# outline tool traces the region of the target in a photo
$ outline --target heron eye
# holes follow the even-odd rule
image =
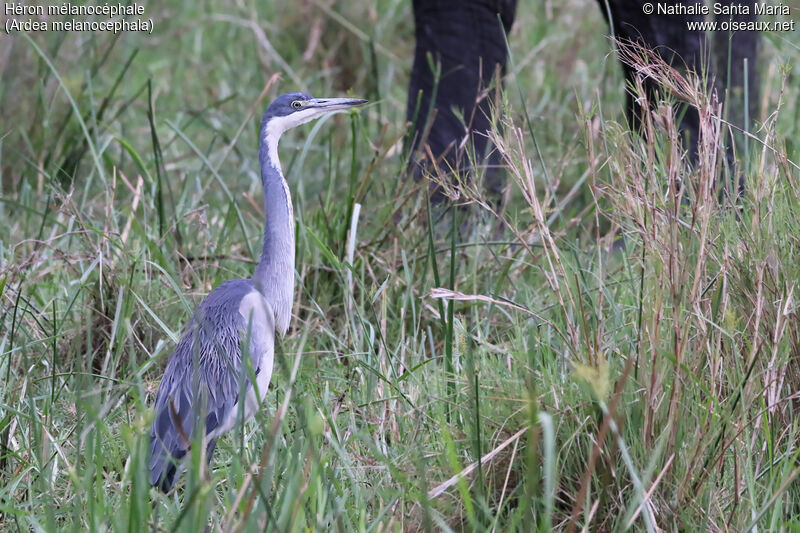
[[[295,109],[299,109],[302,105],[300,101],[293,101],[291,104],[291,106]]]

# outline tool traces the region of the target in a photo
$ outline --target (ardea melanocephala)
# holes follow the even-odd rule
[[[295,236],[292,204],[289,190],[283,175],[277,152],[280,137],[287,130],[331,112],[362,104],[367,100],[344,98],[316,99],[304,93],[288,93],[278,97],[269,105],[261,120],[259,154],[265,206],[265,225],[262,255],[252,278],[227,281],[213,290],[198,307],[170,358],[156,396],[154,420],[151,433],[150,482],[166,492],[173,486],[181,463],[189,450],[195,427],[205,430],[206,454],[210,461],[217,437],[252,417],[267,391],[273,368],[275,330],[283,336],[289,326],[294,287]],[[248,369],[246,355],[253,366]],[[254,384],[249,377],[254,374],[256,378]]]

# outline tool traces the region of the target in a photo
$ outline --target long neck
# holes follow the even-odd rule
[[[254,273],[253,280],[256,287],[267,299],[275,313],[276,329],[282,336],[289,327],[294,287],[295,242],[293,212],[290,193],[277,158],[277,143],[279,135],[268,135],[269,131],[262,133],[260,155],[261,175],[264,192],[265,224],[262,255]]]

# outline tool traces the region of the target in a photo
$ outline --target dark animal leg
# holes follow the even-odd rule
[[[686,67],[701,75],[707,75],[710,89],[715,89],[721,101],[728,100],[727,113],[728,121],[740,128],[750,128],[745,122],[744,87],[746,77],[749,91],[749,117],[755,116],[758,90],[757,64],[758,32],[750,31],[727,32],[715,31],[711,43],[704,32],[688,29],[688,21],[700,22],[704,20],[703,15],[645,15],[642,8],[645,0],[598,0],[599,5],[615,36],[620,39],[638,42],[656,51],[663,59],[677,68]],[[699,129],[699,116],[696,109],[688,106],[679,127],[688,141],[686,147],[692,162],[696,160]],[[635,101],[632,93],[627,93],[627,118],[632,129],[640,131],[642,109]],[[717,24],[727,21],[743,22],[756,20],[756,15],[752,13],[729,16],[720,15],[716,18]],[[645,80],[645,90],[648,101],[652,104],[656,101],[658,87],[650,80]],[[729,139],[726,150],[729,168],[734,168],[734,143]],[[626,81],[631,85],[634,79],[634,72],[629,66],[623,65]],[[743,193],[743,176],[739,173],[738,184],[738,194]],[[722,0],[720,4],[738,4],[738,0]],[[745,75],[744,58],[748,58],[748,69]],[[679,3],[691,6],[694,2],[684,1]],[[742,138],[738,135],[733,135],[738,141]],[[714,61],[709,61],[712,51]]]
[[[598,0],[602,12],[617,39],[639,43],[657,52],[663,60],[679,69],[685,66],[702,75],[702,65],[708,66],[709,49],[705,33],[698,30],[690,31],[687,26],[688,21],[702,22],[703,15],[670,16],[654,14],[646,15],[643,11],[644,0]],[[685,110],[680,127],[687,141],[687,148],[692,159],[696,158],[699,127],[699,116],[696,109],[690,107]],[[628,89],[626,112],[629,124],[632,130],[641,132],[641,119],[643,110],[635,100],[634,95]],[[651,104],[657,101],[658,86],[648,78],[644,84],[647,99]],[[623,69],[626,81],[629,87],[634,85],[635,73],[630,66],[623,64]]]
[[[473,149],[478,165],[486,165],[485,182],[492,200],[499,200],[502,184],[499,154],[492,152],[486,157],[488,141],[484,133],[490,128],[490,107],[488,97],[477,101],[498,67],[504,74],[507,56],[504,32],[508,32],[514,20],[517,0],[413,0],[416,31],[416,47],[408,94],[407,119],[414,123],[412,153],[418,155],[421,162],[414,161],[412,170],[416,179],[420,179],[430,161],[426,160],[429,153],[436,160],[438,168],[446,171],[451,168],[467,178],[474,173],[467,156]],[[433,203],[441,203],[445,195],[435,189],[432,194]],[[439,64],[439,80],[430,65],[429,56]],[[432,121],[426,136],[425,129],[429,117]],[[468,143],[461,145],[466,136]],[[498,13],[502,22],[502,28],[498,19]]]
[[[411,136],[414,159],[412,170],[416,179],[420,179],[431,163],[429,155],[445,173],[453,168],[461,176],[469,178],[475,170],[466,156],[474,150],[476,164],[486,166],[485,182],[492,199],[499,200],[502,184],[499,155],[489,147],[484,132],[490,128],[490,107],[488,98],[478,99],[497,68],[504,74],[507,59],[504,33],[509,31],[515,15],[518,0],[413,0],[416,35],[416,48],[407,102],[407,119],[414,124]],[[737,127],[744,127],[744,80],[748,81],[750,117],[754,115],[758,92],[756,67],[758,32],[715,32],[713,44],[700,29],[689,30],[687,22],[703,22],[703,15],[645,15],[643,8],[646,0],[598,0],[602,12],[617,38],[641,43],[654,50],[667,62],[680,69],[684,67],[709,76],[709,88],[714,80],[720,100],[729,98],[728,117]],[[688,106],[682,112],[681,126],[690,160],[696,160],[699,131],[699,116],[696,109]],[[643,110],[629,91],[627,98],[626,114],[632,130],[640,130]],[[651,104],[657,101],[658,88],[652,80],[644,80],[647,99]],[[633,69],[623,64],[626,81],[633,85],[635,74]],[[732,16],[736,22],[755,20],[755,14]],[[439,204],[445,198],[441,191],[433,191],[432,201]],[[729,165],[733,167],[733,141],[727,147]],[[712,44],[715,62],[709,61]],[[745,57],[749,66],[746,76],[744,69]],[[680,4],[689,5],[695,3],[684,0]],[[732,5],[736,0],[721,0]],[[502,28],[497,19],[498,13],[502,22]],[[430,58],[438,68],[432,68]]]

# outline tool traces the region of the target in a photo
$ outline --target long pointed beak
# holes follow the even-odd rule
[[[318,109],[321,111],[332,111],[345,109],[367,103],[368,101],[364,99],[340,98],[325,98],[323,99],[313,99],[306,102],[306,107],[311,108]]]

